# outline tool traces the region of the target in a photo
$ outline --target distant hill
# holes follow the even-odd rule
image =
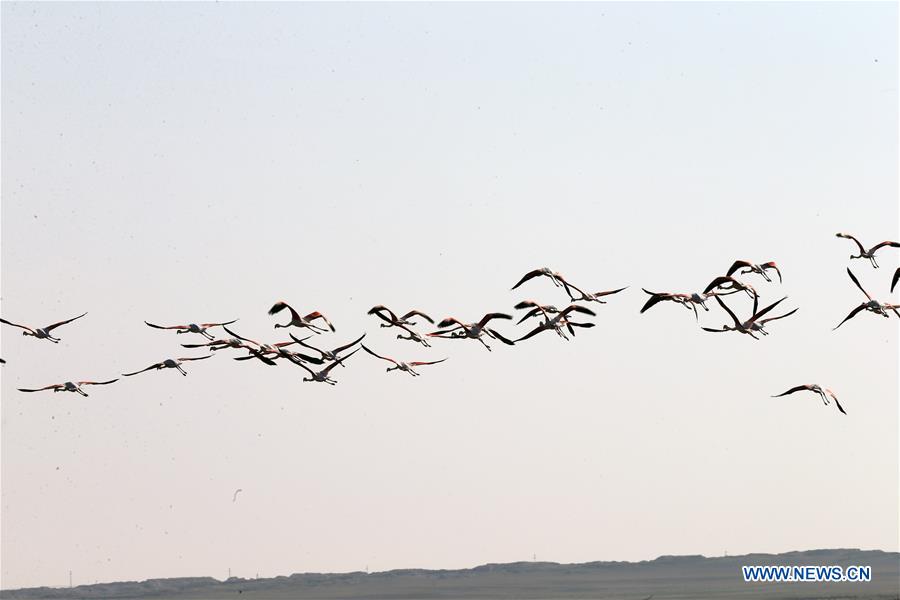
[[[662,556],[654,560],[637,562],[596,562],[577,564],[561,564],[549,562],[524,562],[484,565],[469,569],[447,570],[406,569],[374,573],[355,572],[334,574],[302,573],[263,579],[233,578],[223,581],[208,577],[161,579],[88,585],[71,588],[31,588],[0,591],[0,599],[106,599],[145,598],[173,600],[238,598],[273,599],[329,599],[352,598],[389,599],[431,598],[526,599],[583,599],[636,600],[651,597],[655,600],[707,598],[719,600],[788,599],[841,599],[900,600],[900,553],[851,549],[829,549],[796,552],[707,558],[702,556]],[[741,573],[742,565],[867,565],[872,567],[872,581],[868,583],[784,583],[776,584],[744,583]]]

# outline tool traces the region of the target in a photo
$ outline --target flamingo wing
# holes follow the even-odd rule
[[[873,254],[876,250],[886,246],[889,247],[900,247],[900,243],[893,241],[884,241],[872,247],[868,252],[869,254]]]
[[[813,389],[811,385],[799,385],[788,390],[780,394],[771,397],[781,397],[792,394],[799,391],[809,390]]]
[[[796,308],[791,311],[782,315],[765,319],[759,320],[759,324],[763,325],[768,322],[784,318],[789,316],[797,312],[800,308]]]
[[[156,325],[146,321],[143,322],[147,325],[153,328],[161,329],[165,330],[178,329],[187,329],[190,327],[187,325],[163,326]]]
[[[898,267],[893,275],[890,290],[893,294],[894,289],[896,285],[900,279],[900,267]]]
[[[416,361],[409,363],[412,366],[418,366],[438,364],[447,360],[447,358],[435,361]]]
[[[330,364],[321,371],[321,374],[326,375],[332,369],[339,364],[341,364],[346,360],[359,351],[359,348],[358,348],[352,352],[344,357],[339,358],[335,361]]]
[[[761,317],[773,309],[787,298],[787,295],[781,299],[775,302],[753,314],[749,320],[749,322],[755,322]]]
[[[774,261],[770,261],[759,265],[763,269],[774,269],[778,275],[779,279],[779,283],[783,283],[782,275],[779,269]]]
[[[238,320],[239,319],[235,319],[230,321],[218,323],[203,323],[199,326],[202,328],[208,328],[216,326],[224,326],[232,324]]]
[[[283,301],[278,301],[269,309],[268,314],[273,315],[277,313],[286,308],[289,309],[292,316],[292,320],[299,320],[300,316],[293,308]]]
[[[856,277],[848,267],[847,271],[851,279],[854,283],[864,294],[869,301],[873,300],[872,298],[861,285]]]
[[[833,399],[836,405],[836,406],[840,412],[846,415],[847,414],[838,400],[837,396],[829,389],[825,389],[826,393]]]
[[[129,373],[123,373],[122,376],[131,376],[147,371],[157,369],[161,369],[165,363],[160,362],[152,365],[144,369],[137,371]]]
[[[78,316],[49,325],[43,329],[48,332],[60,326],[74,321],[81,318],[87,314],[86,312]]]
[[[215,355],[211,354],[210,354],[209,355],[198,357],[185,357],[176,359],[180,362],[185,361],[191,361],[202,360],[210,358]],[[252,351],[254,349],[248,349]]]
[[[721,299],[718,295],[714,297],[720,305],[729,315],[733,320],[735,326],[739,328],[743,328],[743,324],[738,320],[736,316],[731,310]]]
[[[510,315],[503,313],[487,313],[478,323],[479,327],[483,328],[488,322],[494,319],[506,319],[511,320],[513,317]]]
[[[547,273],[546,269],[536,269],[525,274],[511,289],[514,290],[529,280],[535,277],[548,274]]]
[[[260,346],[261,344],[258,342],[241,336],[230,330],[226,325],[227,324],[222,324],[224,330],[228,333],[234,338]],[[205,327],[209,324],[205,324],[203,326]]]
[[[752,267],[752,263],[742,260],[736,260],[728,270],[725,275],[731,276],[736,271],[741,268]]]
[[[77,384],[78,386],[87,385],[106,385],[111,384],[119,380],[117,378],[115,379],[101,382],[91,381],[78,381]]]
[[[395,364],[400,364],[396,360],[392,358],[379,355],[367,347],[363,344],[361,344],[362,349],[373,356],[377,358],[391,362]]]
[[[0,317],[0,322],[4,323],[5,324],[24,329],[33,333],[35,331],[31,328],[26,326],[13,323],[1,318]]]
[[[47,386],[40,388],[32,389],[22,388],[18,388],[18,391],[25,392],[36,392],[54,389],[63,389],[65,386],[61,384],[55,384]]]
[[[332,332],[336,331],[332,323],[321,313],[317,311],[313,311],[315,312],[310,313],[303,318],[307,321],[312,321],[316,319],[320,319],[324,321],[328,326]]]
[[[401,317],[401,319],[405,320],[413,316],[417,316],[421,317],[429,322],[429,323],[434,324],[434,320],[426,314],[418,310],[414,309],[408,312]]]
[[[839,237],[849,239],[856,243],[861,254],[865,254],[866,253],[865,249],[859,241],[853,236],[849,234],[845,233],[837,233],[835,237]]]
[[[833,330],[835,330],[838,328],[844,323],[855,316],[857,314],[865,309],[867,305],[864,303],[859,306],[850,312]]]
[[[355,340],[349,343],[339,347],[335,348],[332,352],[336,354],[351,347],[359,342],[366,337],[365,333]]]

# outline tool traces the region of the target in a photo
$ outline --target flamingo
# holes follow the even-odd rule
[[[900,305],[883,304],[872,298],[861,285],[853,273],[847,267],[847,272],[854,283],[864,294],[869,301],[861,304],[850,312],[833,330],[837,329],[845,322],[853,317],[861,311],[866,310],[882,316],[886,318],[890,318],[886,310],[891,310],[900,318],[900,314],[897,309]]]
[[[107,385],[118,381],[118,378],[112,380],[100,382],[94,381],[78,381],[76,382],[68,381],[64,383],[51,385],[45,387],[34,389],[19,388],[18,390],[22,392],[35,392],[47,390],[52,390],[55,392],[67,391],[65,392],[74,392],[88,398],[88,394],[81,389],[81,386],[90,385]]]
[[[734,322],[734,326],[723,325],[722,329],[717,329],[702,327],[703,330],[710,332],[719,332],[736,331],[749,335],[755,339],[759,339],[753,334],[756,332],[765,335],[769,335],[764,329],[765,323],[783,318],[793,314],[800,309],[795,309],[785,314],[779,316],[766,319],[759,318],[770,311],[787,298],[787,296],[762,309],[757,311],[757,302],[755,297],[754,300],[753,315],[746,321],[741,323],[735,315],[721,299],[718,295],[715,298],[725,311],[730,315]]]
[[[158,363],[156,363],[144,369],[130,373],[124,373],[123,376],[132,376],[150,370],[158,370],[166,368],[176,368],[182,375],[186,376],[187,374],[180,366],[182,362],[207,359],[213,356],[211,353],[210,355],[199,357],[187,357],[175,359],[170,358]]]
[[[554,330],[561,337],[568,340],[562,327],[568,328],[569,332],[574,336],[575,332],[573,327],[582,327],[586,328],[593,327],[594,323],[576,323],[569,320],[568,315],[572,312],[578,312],[591,315],[596,317],[596,313],[585,307],[573,304],[560,311],[552,318],[546,317],[546,320],[529,333],[514,342],[519,342],[534,336],[546,330]]]
[[[175,329],[177,334],[192,333],[198,333],[210,340],[214,340],[215,338],[207,332],[207,329],[217,326],[225,326],[233,323],[237,321],[237,319],[226,322],[216,323],[204,323],[200,324],[192,323],[185,325],[163,326],[155,325],[144,320],[145,324],[153,328],[169,330]]]
[[[5,324],[20,328],[24,330],[22,334],[26,336],[32,336],[38,339],[47,339],[54,343],[58,343],[60,339],[52,336],[50,332],[60,326],[74,321],[81,318],[87,314],[87,312],[75,317],[40,328],[33,328],[26,326],[13,323],[1,318],[0,321]]]
[[[311,377],[309,378],[303,378],[303,382],[320,382],[335,385],[336,381],[328,377],[330,370],[336,366],[349,358],[354,354],[360,350],[358,348],[344,357],[337,360],[331,363],[323,369],[317,372],[314,371],[301,362],[294,362],[296,365],[301,367],[310,373]]]
[[[706,311],[710,311],[705,302],[709,297],[719,295],[715,292],[710,292],[701,294],[695,293],[688,294],[678,293],[656,293],[642,288],[644,292],[651,296],[639,312],[644,313],[656,304],[662,301],[673,301],[695,312],[695,317],[699,320],[698,312],[695,306],[699,305]]]
[[[540,276],[545,276],[551,279],[557,287],[563,286],[571,297],[571,295],[568,289],[570,285],[559,272],[555,272],[548,268],[544,267],[526,273],[511,289],[514,290],[532,278]]]
[[[753,264],[747,261],[740,260],[736,260],[725,274],[731,276],[739,269],[744,268],[740,273],[742,275],[752,273],[760,274],[768,282],[772,281],[766,272],[767,269],[773,269],[778,275],[779,279],[779,283],[782,283],[782,276],[775,262],[771,261],[760,264]]]
[[[464,323],[455,318],[451,317],[446,318],[436,325],[440,328],[449,328],[427,334],[432,337],[441,337],[446,339],[461,338],[476,339],[483,344],[488,351],[492,351],[490,347],[483,339],[483,335],[496,339],[508,345],[514,345],[514,342],[510,341],[494,330],[485,326],[489,321],[495,319],[512,319],[512,316],[502,313],[488,313],[480,321],[473,323]]]
[[[847,414],[839,402],[835,394],[829,389],[823,388],[816,384],[807,384],[794,387],[780,394],[771,397],[782,397],[800,391],[812,391],[820,395],[825,405],[829,404],[828,396],[831,396],[835,403],[838,410],[845,415]]]
[[[398,334],[396,339],[400,339],[414,341],[420,343],[426,347],[431,347],[427,340],[418,333],[414,331],[408,327],[404,325],[400,325],[399,327],[404,330],[410,335],[405,336]]]
[[[729,275],[717,277],[711,281],[709,285],[704,289],[704,293],[708,293],[717,288],[720,295],[726,295],[742,291],[746,292],[750,297],[757,298],[757,291],[751,286],[741,282]]]
[[[890,290],[892,294],[897,283],[900,278],[900,267],[898,267],[895,271],[895,272],[892,278],[891,286]]]
[[[542,305],[533,300],[525,300],[515,305],[514,308],[520,310],[528,308],[532,308],[515,324],[520,324],[527,319],[539,314],[543,315],[545,319],[549,320],[551,314],[559,314],[559,309],[552,305]]]
[[[585,292],[576,286],[568,282],[566,289],[569,294],[569,296],[572,301],[579,301],[596,302],[601,304],[605,304],[607,303],[599,298],[618,293],[628,288],[628,286],[612,290],[595,292],[596,293]],[[580,296],[576,297],[570,292],[569,288],[573,289],[579,292]]]
[[[361,344],[362,349],[374,356],[380,359],[394,363],[395,367],[387,367],[386,372],[397,370],[409,373],[412,377],[421,375],[412,368],[414,367],[437,364],[445,361],[447,358],[435,361],[415,361],[407,363],[398,361],[392,358],[379,355],[368,348],[363,344]]]
[[[304,342],[309,338],[298,339],[292,334],[290,334],[291,338],[300,345],[318,352],[321,354],[321,358],[317,364],[321,364],[326,360],[337,362],[339,359],[339,353],[351,347],[361,341],[366,335],[365,333],[355,340],[349,343],[331,350],[321,350]]]
[[[382,305],[377,305],[369,310],[367,314],[376,316],[387,322],[379,325],[383,328],[395,326],[415,326],[416,324],[408,320],[411,316],[420,316],[432,324],[434,324],[434,320],[423,312],[415,309],[409,311],[399,318],[393,311]]]
[[[312,324],[312,321],[316,319],[322,319],[328,326],[333,333],[335,329],[331,323],[324,315],[317,311],[310,313],[303,318],[291,307],[283,301],[276,302],[269,310],[267,314],[273,315],[286,308],[291,312],[291,320],[287,325],[275,324],[275,328],[293,326],[311,329],[317,333],[325,332],[325,329]]]
[[[849,239],[856,243],[860,253],[859,255],[850,255],[850,259],[860,259],[864,258],[869,259],[874,268],[879,268],[874,255],[877,250],[886,246],[891,247],[900,248],[900,243],[892,241],[884,241],[866,250],[860,242],[852,235],[845,233],[837,233],[836,236],[842,238]]]

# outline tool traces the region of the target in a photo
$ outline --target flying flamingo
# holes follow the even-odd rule
[[[22,392],[35,392],[47,390],[52,390],[55,392],[67,391],[65,392],[74,392],[88,398],[88,394],[81,389],[81,386],[90,385],[107,385],[118,381],[119,378],[103,382],[89,381],[80,381],[74,382],[68,381],[64,383],[51,385],[42,388],[32,389],[19,388],[18,390]]]
[[[400,325],[399,327],[407,332],[410,335],[405,336],[398,334],[396,339],[410,340],[421,344],[426,347],[431,347],[426,338],[411,329],[405,325]]]
[[[605,291],[600,291],[593,293],[583,291],[575,285],[568,283],[566,289],[569,294],[571,300],[576,302],[579,301],[596,302],[602,304],[606,304],[606,301],[599,299],[605,296],[615,294],[627,289],[627,285],[626,287]],[[578,298],[570,292],[569,288],[576,290],[579,294]]]
[[[833,330],[837,329],[845,322],[853,317],[861,311],[866,310],[882,316],[886,318],[890,318],[886,310],[892,310],[900,318],[900,314],[897,309],[900,305],[883,304],[873,299],[861,285],[853,273],[847,267],[847,272],[854,283],[864,294],[869,301],[861,304],[850,312]]]
[[[499,318],[506,319],[512,319],[512,316],[502,313],[488,313],[479,322],[471,323],[464,323],[455,318],[451,317],[446,318],[436,325],[443,330],[427,334],[432,337],[441,337],[446,339],[461,338],[476,339],[483,344],[488,351],[492,351],[490,347],[483,339],[483,335],[496,339],[508,345],[514,345],[514,342],[510,341],[494,330],[485,326],[490,320]]]
[[[759,339],[753,334],[756,332],[765,335],[769,335],[764,329],[765,323],[783,318],[793,314],[800,309],[795,309],[785,314],[779,316],[766,319],[761,319],[761,317],[770,311],[788,297],[785,297],[758,311],[757,306],[756,298],[754,298],[754,306],[752,316],[746,321],[741,323],[735,315],[721,299],[720,297],[716,296],[717,301],[733,320],[734,326],[723,325],[722,329],[717,329],[702,327],[703,330],[710,332],[720,332],[735,331],[749,335],[755,339]]]
[[[837,233],[836,236],[842,238],[849,239],[856,243],[860,253],[859,255],[850,255],[850,259],[860,259],[864,258],[869,259],[874,268],[879,268],[874,255],[877,250],[886,246],[891,247],[900,248],[900,243],[892,241],[884,241],[867,250],[863,246],[854,236],[846,233]]]
[[[187,357],[175,359],[167,359],[161,362],[153,364],[144,369],[130,373],[124,373],[123,376],[132,376],[150,370],[158,370],[166,368],[175,368],[185,376],[188,374],[180,367],[181,362],[207,359],[213,356],[211,353],[210,355],[199,357]]]
[[[321,350],[304,342],[309,338],[298,339],[292,334],[290,334],[291,338],[300,345],[318,352],[321,354],[321,358],[317,364],[321,364],[326,360],[338,362],[339,360],[339,353],[353,346],[362,340],[366,335],[365,333],[355,340],[347,344],[338,347],[332,350]]]
[[[354,354],[360,350],[358,348],[346,356],[331,363],[323,369],[317,372],[314,371],[305,365],[304,363],[295,361],[294,364],[301,367],[310,373],[311,377],[309,378],[303,378],[303,382],[320,382],[335,385],[336,381],[330,378],[328,375],[331,369],[351,357]]]
[[[60,326],[79,319],[88,313],[84,313],[76,317],[55,323],[42,328],[32,328],[27,326],[16,324],[0,318],[0,322],[9,325],[23,329],[22,335],[31,336],[41,339],[47,339],[54,343],[58,343],[60,339],[52,336],[49,332]]]
[[[322,319],[328,326],[332,332],[336,331],[334,327],[323,314],[317,311],[308,314],[302,318],[297,311],[284,302],[279,300],[269,309],[268,314],[273,315],[286,308],[291,312],[291,320],[287,325],[276,324],[274,328],[294,326],[311,329],[317,333],[328,331],[311,323],[316,319]]]
[[[754,264],[747,261],[740,260],[736,260],[725,274],[730,277],[739,269],[743,268],[744,270],[740,271],[740,275],[755,273],[760,275],[768,282],[772,281],[766,272],[767,269],[773,269],[778,275],[779,279],[779,283],[782,283],[782,276],[775,262],[771,261],[760,264]]]
[[[212,347],[213,351],[223,347],[246,348],[249,352],[249,356],[237,357],[233,359],[238,361],[249,360],[255,358],[269,365],[275,365],[274,360],[280,358],[287,358],[293,361],[299,359],[319,364],[323,361],[302,354],[293,352],[284,348],[297,342],[295,341],[283,342],[272,344],[265,344],[243,337],[225,327],[226,332],[235,337],[229,340],[218,340],[226,343],[228,346]],[[253,344],[256,348],[247,345],[243,342]],[[266,355],[275,355],[270,358]]]
[[[656,304],[662,301],[672,301],[682,305],[686,308],[691,309],[695,312],[695,316],[699,321],[699,316],[696,306],[699,305],[706,311],[710,311],[705,303],[708,298],[712,296],[718,296],[717,292],[710,292],[701,294],[695,293],[688,294],[678,293],[656,293],[642,288],[644,292],[651,296],[639,312],[644,313]]]
[[[418,376],[421,375],[412,368],[414,367],[437,364],[443,362],[448,359],[443,359],[435,361],[415,361],[407,363],[398,361],[392,358],[379,355],[368,348],[363,344],[361,344],[362,349],[374,356],[380,359],[394,363],[395,367],[389,367],[385,370],[388,372],[395,370],[406,372],[413,376]]]
[[[415,326],[416,324],[408,320],[410,317],[419,316],[423,318],[433,325],[434,323],[433,319],[423,312],[415,309],[409,311],[399,318],[393,311],[382,305],[377,305],[369,310],[366,314],[374,315],[387,322],[380,325],[381,328],[396,326],[396,327],[407,326]]]
[[[214,340],[215,338],[207,332],[207,329],[217,326],[223,326],[231,324],[237,321],[237,319],[226,322],[216,323],[204,323],[200,324],[192,323],[185,325],[163,326],[156,325],[145,321],[145,324],[153,328],[168,330],[175,329],[177,334],[192,333],[198,333],[210,340]]]
[[[835,394],[829,389],[823,388],[816,384],[808,384],[794,387],[780,394],[771,397],[782,397],[800,391],[812,391],[820,395],[825,405],[829,404],[828,396],[831,396],[840,412],[846,415],[847,414],[839,402]]]
[[[529,308],[531,308],[516,324],[520,324],[527,319],[540,314],[547,320],[551,319],[549,315],[559,313],[559,309],[552,305],[542,305],[533,300],[525,300],[515,305],[514,308],[518,310]]]
[[[593,327],[594,323],[576,323],[569,320],[568,315],[572,312],[578,312],[591,315],[596,317],[596,313],[580,305],[573,304],[560,311],[552,318],[547,317],[546,320],[529,333],[514,342],[520,342],[541,333],[542,331],[553,330],[561,337],[567,340],[568,338],[563,330],[565,326],[569,331],[574,337],[575,332],[573,327],[582,327],[586,328]]]

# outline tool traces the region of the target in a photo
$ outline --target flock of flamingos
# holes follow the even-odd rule
[[[417,377],[419,367],[441,363],[448,359],[405,362],[377,353],[362,343],[365,334],[350,342],[331,349],[323,349],[306,342],[316,335],[336,330],[322,312],[315,311],[303,316],[285,302],[279,301],[270,308],[269,315],[275,315],[287,309],[291,320],[274,328],[293,328],[311,333],[301,339],[290,333],[291,340],[265,344],[239,335],[229,328],[236,320],[218,323],[167,325],[146,324],[154,329],[173,330],[178,334],[192,333],[203,337],[206,342],[182,344],[185,348],[206,348],[212,352],[228,348],[248,351],[234,360],[258,360],[274,366],[279,358],[305,370],[308,375],[303,381],[336,384],[330,373],[338,365],[344,367],[347,360],[361,349],[373,357],[391,364],[386,371],[402,371]],[[430,347],[429,340],[434,338],[475,340],[490,350],[487,338],[511,346],[550,330],[564,339],[575,335],[576,328],[591,328],[595,323],[574,321],[581,315],[597,316],[585,303],[605,304],[604,297],[619,293],[626,288],[587,293],[551,269],[541,268],[526,273],[511,289],[516,289],[534,278],[545,277],[566,292],[570,303],[562,309],[527,299],[515,305],[515,309],[526,311],[516,325],[534,319],[535,327],[517,339],[511,339],[488,325],[501,320],[513,320],[512,315],[499,312],[487,313],[477,322],[465,322],[449,316],[436,324],[437,331],[422,334],[414,330],[414,317],[434,324],[434,320],[422,311],[411,310],[400,316],[385,306],[375,306],[367,312],[381,321],[380,327],[402,330],[396,337]],[[769,271],[773,271],[781,284],[782,275],[775,262],[756,264],[737,259],[724,275],[714,278],[701,293],[675,293],[643,291],[650,296],[639,312],[643,313],[660,302],[670,301],[693,311],[699,322],[698,306],[709,312],[707,301],[712,297],[732,321],[719,328],[701,327],[706,332],[738,332],[759,340],[756,334],[767,335],[766,324],[796,313],[797,308],[777,316],[765,317],[787,298],[785,297],[762,308],[758,306],[759,295],[753,286],[734,277],[754,274],[773,284]],[[848,276],[868,299],[849,313],[834,329],[866,310],[888,319],[890,310],[900,318],[900,304],[882,303],[872,298],[848,267]],[[105,381],[69,381],[38,388],[19,388],[21,392],[66,391],[88,396],[82,388],[89,385],[107,385],[116,382],[117,378]],[[187,376],[181,364],[213,357],[212,353],[204,356],[169,358],[136,371],[121,374],[128,378],[144,372],[172,368]],[[37,329],[0,319],[3,324],[22,329],[24,335],[59,343],[52,333],[56,328],[84,317],[84,314]],[[740,320],[722,298],[734,293],[745,293],[754,300],[752,314],[745,320]],[[900,242],[885,241],[866,249],[854,236],[838,232],[837,237],[850,239],[858,246],[859,255],[850,255],[850,259],[866,259],[876,268],[875,252],[884,247],[900,248]],[[816,384],[799,385],[773,397],[781,397],[800,391],[814,391],[827,406],[831,397],[840,413],[847,414],[833,392]],[[216,338],[208,330],[219,327],[232,337]],[[892,294],[900,276],[900,267],[893,273],[890,288]],[[288,350],[292,345],[303,348],[303,352]]]

